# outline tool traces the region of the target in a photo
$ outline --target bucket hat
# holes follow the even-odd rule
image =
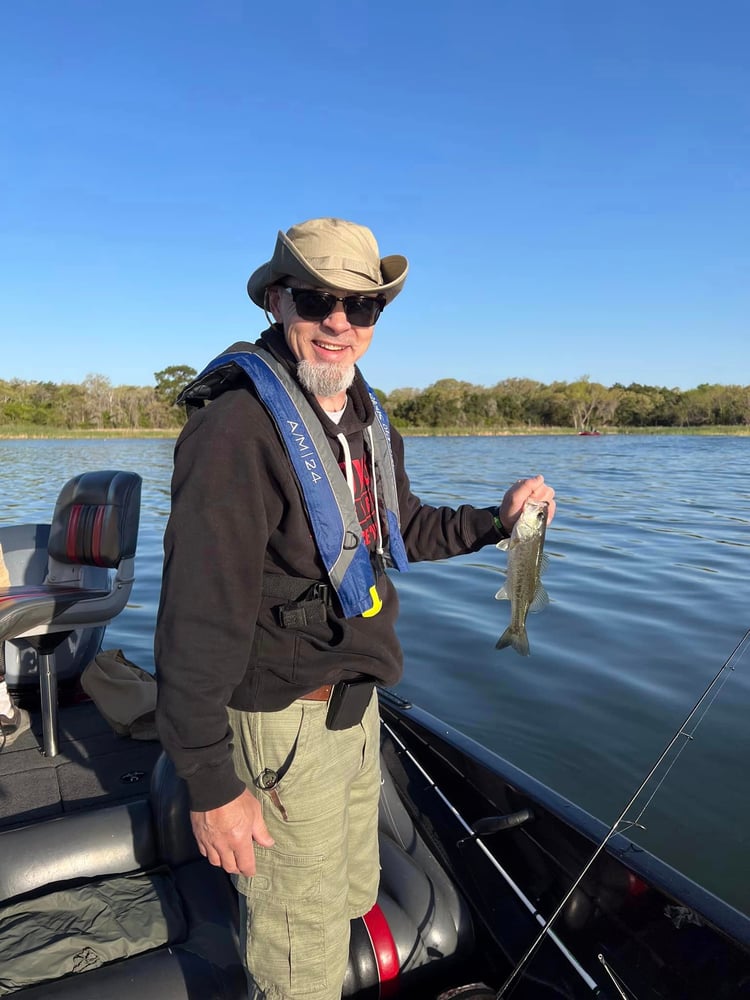
[[[253,272],[247,284],[248,294],[254,303],[263,309],[266,289],[285,277],[292,277],[316,287],[363,293],[381,293],[389,303],[402,289],[408,272],[408,260],[402,255],[391,255],[381,258],[375,237],[369,228],[338,218],[320,218],[306,221],[291,227],[286,233],[279,231],[272,258]]]

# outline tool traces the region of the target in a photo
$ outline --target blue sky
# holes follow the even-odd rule
[[[583,374],[606,384],[636,382],[689,388],[703,382],[750,384],[750,4],[745,0],[634,0],[621,4],[590,0],[481,0],[467,2],[287,2],[281,5],[240,0],[8,0],[0,6],[0,327],[0,377],[79,382],[90,372],[108,376],[114,384],[152,385],[154,372],[172,364],[201,366],[235,339],[255,339],[265,319],[245,294],[247,275],[271,255],[277,231],[311,216],[338,215],[372,227],[384,253],[404,253],[412,266],[405,290],[383,316],[362,367],[370,383],[387,391],[452,377],[487,386],[509,377],[572,381]]]

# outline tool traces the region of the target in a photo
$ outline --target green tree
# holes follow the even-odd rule
[[[173,365],[153,374],[156,383],[155,393],[158,400],[170,406],[174,405],[179,394],[188,382],[192,380],[197,374],[195,369],[186,365]]]
[[[530,400],[529,417],[529,424],[547,427],[569,427],[574,424],[573,409],[573,403],[569,395],[569,385],[564,382],[554,382],[547,386],[541,386]]]
[[[540,382],[528,378],[510,377],[496,384],[491,391],[496,403],[496,411],[497,415],[496,426],[536,426],[546,423],[544,416],[547,407],[546,400],[547,388]]]
[[[571,403],[574,426],[577,430],[582,431],[594,429],[597,425],[608,422],[614,414],[619,397],[619,390],[611,389],[590,380],[587,374],[568,386],[567,393]]]
[[[649,426],[653,421],[653,414],[661,398],[651,387],[631,382],[627,387],[617,384],[613,387],[619,389],[620,397],[614,420],[617,424],[624,427],[642,427]]]
[[[385,405],[389,416],[397,427],[405,427],[414,426],[419,422],[416,418],[416,402],[420,395],[420,390],[413,388],[398,388],[388,394]]]
[[[427,411],[430,415],[430,426],[464,426],[467,422],[467,416],[465,410],[466,395],[473,388],[470,383],[447,377],[436,382],[429,387],[423,395],[427,404]]]

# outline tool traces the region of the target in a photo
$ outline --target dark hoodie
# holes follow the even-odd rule
[[[247,711],[278,711],[315,687],[349,677],[366,675],[387,686],[397,683],[402,674],[402,654],[394,628],[398,613],[398,594],[386,574],[377,581],[383,608],[375,617],[345,619],[332,606],[324,623],[297,628],[282,628],[278,621],[279,598],[263,596],[264,573],[325,581],[325,571],[312,537],[299,486],[275,426],[247,376],[239,375],[236,384],[190,417],[176,445],[171,512],[165,535],[165,559],[155,647],[159,693],[157,719],[162,743],[189,787],[192,809],[207,810],[225,804],[244,790],[233,769],[226,706]],[[402,531],[409,561],[432,560],[475,550],[498,539],[491,511],[461,505],[457,510],[425,506],[412,492],[404,469],[402,437],[391,427]],[[337,461],[344,467],[347,456],[338,435],[345,435],[354,476],[355,500],[366,541],[376,536],[364,430],[374,419],[372,403],[358,371],[340,424],[332,422],[312,396],[306,395],[323,427]],[[279,327],[271,327],[257,341],[294,373],[296,364]],[[242,342],[227,349],[233,352],[248,348]]]

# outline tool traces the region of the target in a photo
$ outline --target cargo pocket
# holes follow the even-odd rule
[[[327,988],[325,940],[322,898],[322,877],[323,857],[314,855],[295,856],[256,846],[256,875],[237,886],[245,894],[247,906],[246,949],[248,969],[260,988],[266,988],[273,984],[296,995]]]

